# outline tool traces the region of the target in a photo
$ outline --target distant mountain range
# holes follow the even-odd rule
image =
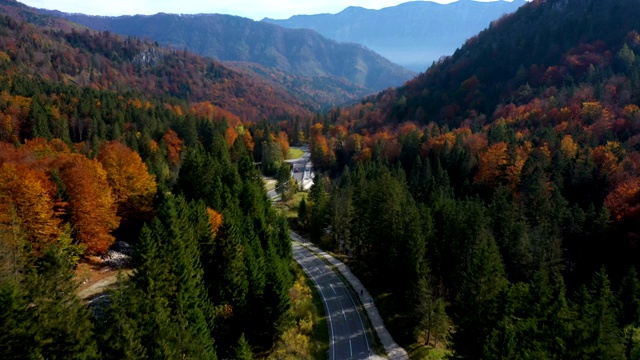
[[[309,99],[323,99],[320,106],[337,105],[389,87],[398,86],[411,78],[415,73],[389,61],[378,54],[360,45],[339,43],[325,38],[316,32],[308,29],[288,29],[275,25],[235,16],[215,14],[183,15],[161,13],[149,16],[144,15],[112,17],[92,16],[41,10],[42,12],[61,17],[97,30],[146,38],[176,49],[187,49],[196,53],[223,61],[242,62],[241,68],[252,71],[256,69],[255,63],[261,66],[259,75],[286,87],[293,92]]]
[[[361,44],[373,50],[394,62],[415,71],[425,71],[432,63],[444,55],[450,55],[468,39],[489,26],[490,22],[499,18],[505,14],[515,12],[526,0],[483,2],[468,0],[460,0],[453,3],[444,5],[428,1],[416,1],[376,10],[372,10],[359,7],[349,7],[337,14],[300,15],[284,20],[277,20],[266,18],[261,21],[289,28],[303,28],[312,29],[326,37],[341,42],[349,42]]]

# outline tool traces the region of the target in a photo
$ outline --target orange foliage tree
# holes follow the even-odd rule
[[[89,253],[96,254],[104,253],[115,241],[110,232],[119,226],[119,219],[116,214],[117,208],[107,179],[107,175],[101,164],[96,160],[91,160],[79,154],[67,154],[60,157],[60,175],[69,198],[69,207],[71,218],[71,222],[74,226],[77,240],[86,246]]]
[[[180,160],[180,156],[182,148],[183,141],[179,138],[176,132],[170,129],[164,134],[162,138],[166,146],[167,150],[167,156],[169,161],[171,165],[177,164]]]
[[[25,164],[5,163],[0,167],[0,224],[4,227],[10,227],[17,224],[37,253],[47,245],[55,241],[60,234],[59,219],[55,217],[54,204],[50,195],[53,186],[44,173],[30,168]]]
[[[239,135],[236,129],[230,126],[226,129],[225,138],[227,145],[229,149],[232,147]]]
[[[507,144],[504,142],[499,142],[489,147],[485,153],[480,155],[478,173],[476,174],[475,181],[481,182],[490,187],[497,187],[500,183],[505,174],[509,159],[507,153]]]
[[[633,177],[619,185],[609,194],[605,200],[605,205],[610,212],[613,218],[617,221],[622,221],[627,220],[638,221],[640,218],[640,177]]]
[[[153,211],[153,206],[152,202],[156,192],[156,183],[154,177],[148,172],[147,165],[143,162],[138,154],[119,142],[108,142],[101,149],[97,158],[106,172],[108,182],[111,188],[113,198],[117,206],[117,214],[124,222],[150,219]]]
[[[279,145],[283,155],[283,158],[287,158],[290,148],[288,137],[287,133],[281,131],[278,133],[278,137],[275,140]]]

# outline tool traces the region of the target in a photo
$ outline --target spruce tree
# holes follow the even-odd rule
[[[67,257],[62,248],[54,244],[48,247],[41,257],[24,269],[24,277],[0,281],[0,326],[0,352],[4,358],[11,359],[35,358],[60,359],[76,358],[89,359],[99,358],[98,350],[89,310],[75,294],[76,285],[73,279],[72,265],[67,261]]]
[[[575,359],[625,359],[622,335],[616,320],[616,305],[615,298],[610,289],[609,280],[604,267],[595,276],[589,289],[583,286],[578,292],[577,296],[571,307],[575,317],[575,321],[568,348],[570,358]]]
[[[463,276],[461,288],[456,298],[453,318],[456,328],[452,338],[453,342],[454,358],[459,359],[479,359],[483,357],[484,348],[489,336],[500,320],[501,314],[500,303],[508,284],[505,278],[504,271],[497,247],[493,238],[485,234],[473,249],[473,254],[470,262]]]
[[[244,334],[242,334],[239,339],[238,342],[237,349],[236,347],[235,359],[240,360],[253,360],[253,354],[251,350],[251,346],[245,338]]]
[[[620,304],[619,315],[619,323],[623,326],[632,325],[637,327],[640,326],[640,282],[635,267],[631,267],[629,271],[623,279],[617,294],[617,298]]]

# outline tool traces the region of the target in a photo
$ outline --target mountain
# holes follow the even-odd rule
[[[55,81],[100,89],[124,91],[130,90],[143,92],[157,96],[171,96],[181,98],[191,103],[208,102],[239,116],[244,120],[257,121],[264,119],[288,119],[309,114],[309,108],[283,87],[247,72],[235,70],[216,61],[181,50],[172,50],[138,39],[120,37],[110,33],[92,31],[69,21],[41,14],[15,1],[1,0],[0,7],[1,14],[14,14],[3,19],[4,30],[0,35],[0,48],[9,59],[8,66],[12,73],[36,76]]]
[[[150,39],[179,50],[186,48],[203,56],[211,57],[221,61],[248,62],[258,64],[267,69],[282,71],[303,81],[320,86],[302,94],[313,97],[315,92],[320,91],[330,100],[324,106],[356,99],[364,95],[390,87],[400,85],[410,78],[414,73],[399,66],[360,45],[339,43],[325,38],[314,31],[305,29],[287,29],[274,25],[235,16],[215,14],[181,15],[161,13],[149,16],[138,15],[134,16],[108,17],[67,14],[55,11],[50,13],[98,30]],[[343,98],[333,95],[335,87],[349,96]],[[275,77],[273,73],[269,73],[266,78]],[[290,88],[295,92],[302,88]],[[327,84],[328,88],[323,88],[321,84]]]
[[[403,99],[404,104],[382,101],[378,105],[385,107],[390,119],[416,119],[416,111],[421,108],[420,122],[434,121],[453,127],[458,127],[469,113],[474,112],[490,116],[498,106],[512,102],[521,103],[531,97],[525,94],[527,87],[534,89],[551,87],[572,89],[566,85],[578,86],[583,82],[610,70],[616,63],[615,57],[625,44],[633,48],[636,42],[633,38],[633,31],[640,31],[640,8],[634,7],[640,3],[636,0],[617,0],[608,2],[600,0],[557,0],[533,2],[497,22],[469,40],[451,56],[443,59],[425,72],[396,90],[391,90],[378,95],[378,99]],[[631,73],[625,75],[630,79],[634,79]]]
[[[266,18],[261,21],[289,28],[305,28],[312,29],[333,40],[361,44],[381,54],[396,63],[418,72],[425,71],[431,64],[442,56],[451,54],[469,38],[488,26],[493,21],[508,13],[513,13],[525,0],[483,2],[460,0],[446,5],[427,1],[415,1],[377,10],[366,9],[361,7],[349,7],[336,14],[299,15],[283,20],[278,20]]]

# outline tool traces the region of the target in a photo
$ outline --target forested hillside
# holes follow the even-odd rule
[[[236,16],[217,14],[180,15],[163,13],[147,16],[143,15],[111,17],[70,14],[53,11],[47,13],[62,17],[94,29],[143,38],[147,38],[175,49],[187,49],[195,53],[222,61],[256,64],[262,67],[253,73],[284,86],[296,96],[304,96],[306,101],[322,108],[343,104],[389,87],[401,85],[412,77],[415,73],[395,64],[371,50],[355,43],[340,43],[326,38],[314,31],[306,29],[289,29]],[[254,66],[240,66],[247,71],[255,70]],[[282,73],[293,80],[285,80],[277,73]]]
[[[1,18],[0,48],[4,54],[3,65],[8,72],[41,76],[45,79],[101,89],[124,91],[134,89],[158,96],[171,96],[183,98],[191,102],[209,102],[247,120],[258,121],[265,119],[281,119],[309,115],[309,110],[301,101],[284,89],[259,77],[232,70],[216,61],[198,56],[183,50],[169,50],[139,39],[116,36],[108,32],[98,32],[87,29],[78,29],[76,24],[36,13],[31,9],[11,0],[5,0],[0,6],[3,14],[18,13],[14,16]],[[33,25],[24,20],[32,21],[43,26]]]
[[[295,324],[289,291],[293,284],[291,249],[287,223],[272,207],[254,163],[255,144],[251,132],[256,133],[261,145],[277,150],[287,145],[286,136],[277,134],[268,121],[256,125],[247,120],[278,119],[307,111],[284,93],[269,89],[210,60],[105,33],[59,28],[56,22],[40,27],[3,14],[0,18],[0,202],[0,352],[4,359],[236,358],[236,353],[251,357],[252,351],[267,356],[285,329]],[[115,288],[89,305],[77,297],[76,266],[104,253],[117,241],[125,241],[133,247],[132,276],[122,276]]]
[[[352,266],[378,293],[378,302],[390,320],[392,328],[406,346],[416,341],[433,346],[447,344],[455,359],[503,358],[634,359],[639,355],[640,298],[637,267],[640,262],[639,239],[640,153],[638,148],[640,112],[640,35],[640,2],[633,0],[535,0],[468,41],[466,45],[401,88],[386,91],[353,107],[335,109],[314,123],[309,136],[314,164],[325,169],[328,176],[313,189],[298,222],[325,245],[350,257]]]

